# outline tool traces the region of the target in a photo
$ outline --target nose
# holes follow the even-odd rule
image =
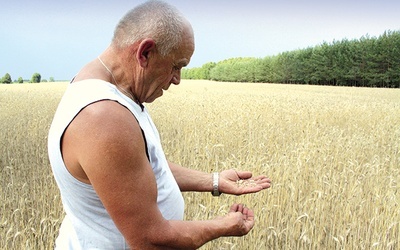
[[[172,77],[171,82],[172,84],[179,85],[181,78],[181,70],[178,70],[174,72]]]

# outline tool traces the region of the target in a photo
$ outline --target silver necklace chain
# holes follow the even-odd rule
[[[138,100],[133,96],[134,95],[125,90],[121,87],[119,86],[118,82],[117,82],[115,77],[112,72],[105,64],[101,59],[99,56],[97,57],[100,62],[104,67],[110,74],[113,79],[118,90],[120,90],[122,92],[136,103],[139,104]]]

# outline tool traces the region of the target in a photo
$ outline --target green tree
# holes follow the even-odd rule
[[[1,78],[1,83],[3,83],[10,84],[12,81],[11,77],[9,73],[6,73],[2,79]]]
[[[216,63],[205,64],[200,68],[194,68],[184,72],[183,78],[196,79],[207,79],[219,81],[250,82],[270,82],[300,84],[335,85],[346,86],[387,87],[400,88],[400,40],[400,31],[386,31],[379,37],[364,36],[359,39],[328,42],[324,42],[316,46],[298,50],[284,52],[272,57],[261,58],[232,58]]]
[[[23,83],[24,82],[22,77],[19,77],[18,79],[18,83]]]
[[[49,82],[55,82],[54,77],[49,77]]]
[[[216,63],[212,62],[204,64],[201,68],[202,70],[202,79],[210,79],[210,72],[216,65]]]
[[[12,83],[11,77],[10,74],[6,73],[1,79],[1,83],[5,83],[9,84]]]
[[[41,75],[38,73],[34,73],[31,79],[31,83],[40,83],[41,79]]]

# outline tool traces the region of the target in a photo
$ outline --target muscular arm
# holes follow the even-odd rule
[[[223,236],[237,236],[247,234],[254,225],[254,215],[251,211],[238,205],[233,205],[228,215],[214,220],[204,221],[169,221],[164,219],[157,206],[157,185],[152,169],[146,157],[144,141],[137,121],[129,111],[118,103],[111,101],[101,101],[90,105],[81,111],[69,126],[64,134],[62,145],[63,157],[69,171],[77,178],[92,185],[116,225],[121,232],[132,249],[165,249],[169,248],[194,249],[213,239]]]

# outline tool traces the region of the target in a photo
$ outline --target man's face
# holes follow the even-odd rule
[[[144,89],[143,94],[145,94],[144,102],[150,103],[163,94],[163,91],[168,90],[171,84],[179,85],[181,78],[181,69],[189,64],[192,55],[194,51],[194,43],[193,34],[191,30],[185,33],[182,42],[178,49],[174,50],[167,56],[163,57],[157,53],[156,57],[149,66],[149,71],[144,82]]]

